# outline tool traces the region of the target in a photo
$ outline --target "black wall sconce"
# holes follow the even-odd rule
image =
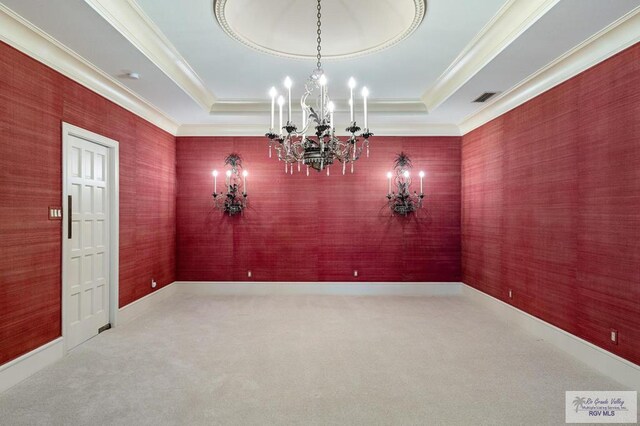
[[[215,207],[223,211],[231,216],[242,212],[247,206],[247,178],[248,172],[242,169],[242,159],[237,153],[231,153],[225,159],[225,165],[230,167],[225,174],[225,192],[217,193],[217,183],[218,171],[214,169],[212,173],[214,182],[214,191],[212,195],[214,199]]]
[[[395,158],[393,172],[387,172],[388,186],[388,192],[387,194],[388,204],[393,213],[405,216],[421,208],[424,196],[423,185],[423,181],[425,174],[423,171],[419,171],[420,183],[420,194],[416,191],[412,194],[410,190],[411,180],[411,172],[412,164],[410,159],[406,153],[402,152]],[[392,183],[395,187],[397,191],[392,191]]]

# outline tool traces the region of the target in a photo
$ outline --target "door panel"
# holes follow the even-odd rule
[[[75,136],[69,135],[67,150],[67,167],[65,183],[72,202],[71,238],[66,247],[65,258],[66,274],[64,283],[66,296],[65,321],[65,341],[68,350],[98,334],[98,329],[109,322],[109,235],[107,231],[109,227],[108,167],[109,153],[108,148]]]

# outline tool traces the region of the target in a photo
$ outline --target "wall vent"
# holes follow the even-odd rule
[[[473,101],[473,102],[477,103],[481,103],[485,102],[492,97],[498,93],[496,92],[485,92]]]

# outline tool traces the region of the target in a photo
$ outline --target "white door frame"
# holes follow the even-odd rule
[[[109,274],[109,322],[113,328],[117,325],[119,282],[119,146],[118,142],[100,135],[70,124],[63,121],[62,126],[62,199],[63,213],[62,238],[62,337],[66,336],[67,292],[65,284],[67,276],[67,260],[65,256],[69,242],[67,238],[67,225],[68,221],[67,200],[68,193],[67,186],[67,151],[69,144],[69,137],[74,136],[108,148],[109,152],[108,177],[107,184],[109,188],[109,215],[110,219],[109,230],[109,245],[108,249],[110,261]],[[65,341],[65,352],[69,351]]]

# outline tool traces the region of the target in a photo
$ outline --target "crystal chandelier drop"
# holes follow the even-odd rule
[[[342,162],[342,173],[345,174],[347,163],[350,163],[352,174],[354,170],[354,164],[364,152],[369,156],[369,138],[373,136],[368,127],[368,118],[367,103],[369,92],[365,86],[361,92],[363,101],[364,123],[363,130],[355,120],[354,90],[357,82],[352,78],[348,82],[350,93],[349,103],[350,111],[350,123],[346,130],[349,134],[345,141],[335,136],[335,124],[334,119],[335,105],[329,96],[326,76],[322,68],[321,41],[321,0],[317,0],[317,67],[305,83],[305,92],[301,98],[302,122],[300,128],[294,123],[292,116],[291,91],[293,84],[289,76],[283,81],[287,92],[287,122],[283,125],[283,108],[285,104],[285,98],[278,95],[274,86],[270,89],[271,103],[271,124],[269,132],[265,135],[269,140],[269,156],[271,157],[273,148],[277,151],[278,160],[285,162],[285,172],[293,174],[294,166],[297,162],[299,172],[302,164],[306,166],[308,175],[310,167],[318,171],[326,168],[329,175],[329,167],[336,161]],[[279,109],[279,127],[275,127],[275,115],[276,101]]]

